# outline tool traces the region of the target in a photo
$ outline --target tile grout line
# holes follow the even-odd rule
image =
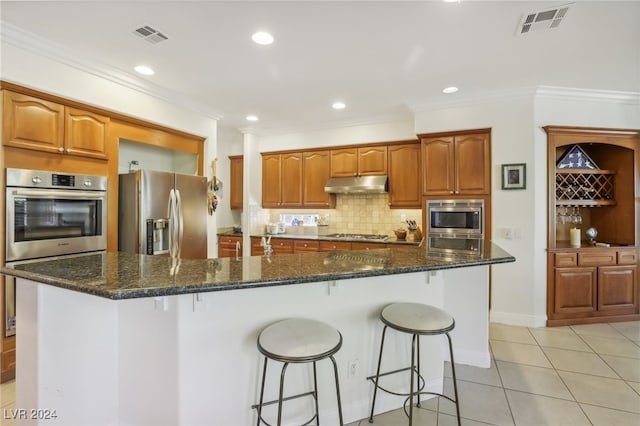
[[[508,397],[506,393],[506,389],[501,375],[500,372],[497,361],[494,356],[492,347],[489,345],[490,354],[495,364],[497,373],[498,375],[503,392],[506,403],[514,426],[517,426],[511,405]]]

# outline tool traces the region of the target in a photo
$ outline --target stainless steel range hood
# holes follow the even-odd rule
[[[375,176],[345,177],[334,177],[329,179],[324,188],[326,193],[383,193],[387,192],[387,175],[377,175]]]

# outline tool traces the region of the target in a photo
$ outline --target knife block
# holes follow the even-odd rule
[[[422,240],[422,233],[419,226],[417,228],[413,230],[409,230],[409,235],[407,239],[409,241],[418,241],[418,242]]]

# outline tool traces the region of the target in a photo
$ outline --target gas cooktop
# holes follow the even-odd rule
[[[333,234],[329,234],[325,236],[332,238],[351,239],[379,240],[387,240],[389,235],[367,234],[356,234],[338,233]]]

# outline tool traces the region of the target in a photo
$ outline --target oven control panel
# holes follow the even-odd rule
[[[107,177],[103,176],[72,174],[45,171],[7,168],[6,173],[6,186],[11,187],[36,188],[52,188],[84,190],[106,191],[107,187]]]

